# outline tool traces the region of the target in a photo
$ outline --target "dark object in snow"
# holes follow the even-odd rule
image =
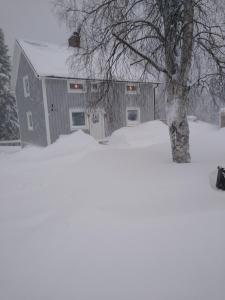
[[[217,179],[216,186],[218,189],[225,190],[225,169],[221,167],[218,166],[218,170]]]

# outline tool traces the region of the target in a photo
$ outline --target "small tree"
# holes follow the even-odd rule
[[[55,0],[55,8],[60,17],[66,19],[69,25],[81,33],[84,50],[76,53],[89,63],[93,61],[93,57],[97,55],[105,59],[106,76],[111,76],[126,60],[132,65],[136,64],[142,67],[144,73],[152,72],[164,75],[166,86],[166,111],[171,143],[173,161],[180,163],[190,162],[189,143],[189,129],[187,119],[188,100],[190,88],[194,82],[199,84],[214,75],[223,75],[225,67],[225,60],[224,29],[219,22],[223,6],[215,0],[86,0],[81,3],[73,0]],[[210,69],[202,68],[202,72],[197,71],[195,59],[209,62]]]
[[[11,71],[8,53],[8,49],[4,41],[4,35],[2,30],[0,28],[0,140],[7,140],[14,139],[18,138],[18,125],[16,107],[15,99],[10,91],[10,71]]]

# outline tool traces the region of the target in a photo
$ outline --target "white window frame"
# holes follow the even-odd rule
[[[67,89],[68,93],[80,93],[78,94],[86,93],[87,91],[87,85],[85,81],[77,80],[67,80]],[[83,90],[77,89],[71,89],[70,86],[71,83],[76,84],[81,84],[85,87],[84,88]]]
[[[26,98],[30,96],[30,84],[28,75],[25,75],[23,78],[23,87],[25,99]],[[28,87],[29,91],[27,91],[26,84],[26,80],[28,83]]]
[[[88,129],[88,119],[86,111],[84,108],[70,108],[69,111],[70,127],[71,131],[82,129]],[[78,112],[83,112],[85,115],[85,125],[79,126],[74,126],[73,123],[72,113],[77,113],[75,112],[80,113]]]
[[[91,82],[91,93],[98,93],[100,89],[100,83],[98,82]],[[93,84],[96,84],[97,86],[97,90],[94,90],[92,87]]]
[[[140,124],[140,107],[129,106],[131,107],[127,107],[126,110],[126,122],[128,127],[132,126],[136,126],[136,125]],[[138,113],[138,119],[135,121],[128,120],[128,111],[131,110],[136,110]]]
[[[29,111],[27,113],[26,111],[27,121],[27,126],[29,131],[33,131],[34,127],[33,129],[33,120],[32,113],[33,112]],[[30,123],[30,116],[31,118],[32,122],[32,126]]]
[[[137,83],[126,83],[125,86],[125,94],[131,95],[135,95],[140,94],[140,85]],[[127,90],[127,86],[136,86],[137,87],[136,91],[129,91]]]

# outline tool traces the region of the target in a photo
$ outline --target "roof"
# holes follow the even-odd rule
[[[41,77],[75,78],[84,79],[95,79],[102,80],[105,78],[104,69],[101,64],[97,55],[91,67],[87,69],[84,64],[80,63],[80,59],[72,55],[79,49],[72,48],[65,45],[59,45],[48,43],[23,40],[17,40],[14,53],[14,59],[13,66],[14,70],[13,74],[14,80],[14,85],[15,85],[17,74],[18,73],[19,57],[18,51],[23,53],[28,60],[37,75]],[[123,62],[120,66],[120,69],[116,71],[115,80],[122,81],[142,81],[155,82],[154,78],[150,74],[146,80],[140,80],[142,73],[142,69],[136,65],[133,66],[127,65]],[[73,57],[73,69],[71,66],[71,57]],[[79,60],[77,66],[74,60]],[[103,60],[101,56],[101,63]]]
[[[74,54],[73,48],[70,48],[64,45],[57,45],[48,43],[40,42],[27,41],[23,40],[18,40],[18,43],[22,49],[25,55],[29,61],[32,65],[38,75],[43,77],[48,76],[71,78],[75,77],[74,76],[74,72],[71,70],[68,59]],[[85,71],[83,72],[79,71],[78,77],[85,78],[87,75]]]

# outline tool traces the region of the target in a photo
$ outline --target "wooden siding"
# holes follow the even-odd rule
[[[67,134],[71,132],[70,128],[69,109],[72,108],[83,108],[87,107],[87,94],[85,93],[80,94],[76,93],[67,93],[67,81],[58,79],[46,79],[46,89],[48,106],[49,118],[49,122],[51,142],[57,141],[56,140],[59,136],[63,134]]]
[[[166,88],[164,84],[159,84],[155,91],[156,102],[155,103],[155,119],[158,119],[164,121],[166,120],[166,103],[165,99],[166,93],[165,87]]]
[[[130,106],[140,108],[140,114],[141,122],[146,122],[154,119],[154,100],[153,85],[149,83],[140,83],[140,93],[133,95],[125,94],[125,87],[126,83],[122,82],[115,82],[110,88],[107,98],[98,103],[98,106],[103,107],[106,113],[105,118],[105,126],[106,136],[110,135],[113,131],[122,127],[126,126],[126,108]],[[69,113],[70,108],[86,108],[90,106],[90,103],[95,103],[100,98],[100,94],[91,92],[91,81],[86,81],[87,87],[87,93],[68,93],[67,88],[67,80],[57,79],[46,79],[46,87],[48,106],[51,142],[53,142],[62,134],[67,134],[71,132],[70,128]]]
[[[105,118],[105,124],[106,136],[112,135],[112,132],[122,127],[127,126],[126,111],[127,107],[136,107],[140,108],[140,119],[141,123],[153,120],[154,118],[154,91],[152,83],[139,83],[140,89],[139,93],[135,94],[126,94],[125,90],[126,88],[126,82],[114,82],[110,88],[109,86],[109,91],[107,99],[103,100],[101,104],[104,108],[106,113]]]
[[[20,128],[21,145],[32,144],[43,146],[47,146],[46,130],[45,121],[43,100],[42,89],[42,82],[35,75],[30,65],[27,61],[23,54],[21,54],[20,64],[19,65],[18,78],[16,86],[16,96],[18,112]],[[28,75],[29,80],[30,92],[30,96],[26,98],[24,96],[23,81],[23,77]],[[26,112],[28,112],[29,110],[32,114],[33,124],[33,131],[28,130]]]

